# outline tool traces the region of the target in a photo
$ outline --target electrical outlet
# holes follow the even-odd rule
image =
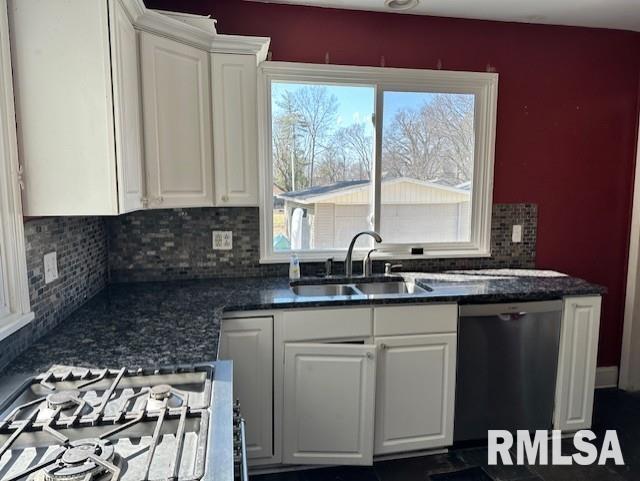
[[[233,231],[213,231],[213,250],[231,250],[233,245],[232,241],[233,239]]]
[[[522,241],[522,225],[513,225],[512,234],[512,242],[515,243],[521,243]]]
[[[48,284],[58,279],[59,275],[58,276],[57,258],[56,251],[44,254],[44,270],[45,284]]]

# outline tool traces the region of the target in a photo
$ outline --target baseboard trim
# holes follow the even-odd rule
[[[614,388],[618,387],[618,366],[607,366],[605,367],[599,367],[596,369],[595,384],[595,389],[610,388]]]

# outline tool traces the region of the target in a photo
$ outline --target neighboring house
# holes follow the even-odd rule
[[[381,234],[386,243],[415,243],[468,240],[470,224],[470,183],[455,187],[403,177],[383,180],[381,184],[382,194]],[[277,198],[284,200],[284,216],[293,249],[346,247],[355,232],[369,229],[370,195],[371,183],[367,180],[339,182],[298,191],[276,194]]]

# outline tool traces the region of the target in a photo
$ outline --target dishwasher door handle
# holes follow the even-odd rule
[[[529,313],[525,312],[514,312],[512,313],[507,313],[497,314],[497,316],[500,320],[505,321],[516,321],[521,319],[527,315]]]
[[[490,317],[508,314],[513,314],[524,313],[529,314],[562,311],[563,302],[560,300],[555,300],[551,301],[537,301],[517,303],[485,304],[466,304],[460,305],[459,310],[460,317]]]

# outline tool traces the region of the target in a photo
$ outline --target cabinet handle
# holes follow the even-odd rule
[[[380,346],[380,347],[382,350],[386,350],[388,347],[385,343],[381,343]]]
[[[367,359],[371,359],[370,360],[374,359],[374,355],[370,352],[367,352],[366,355]]]
[[[227,202],[229,199],[230,198],[226,195],[223,195],[221,198],[223,202]]]

